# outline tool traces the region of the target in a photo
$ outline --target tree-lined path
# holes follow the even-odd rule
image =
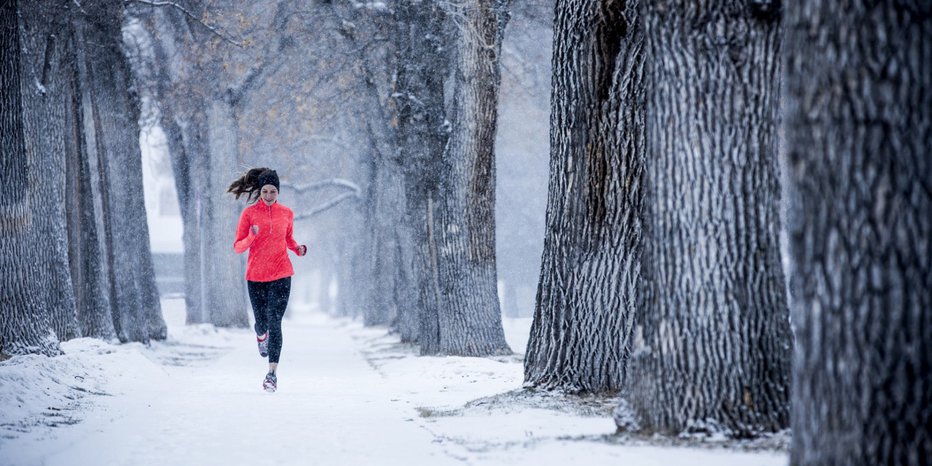
[[[739,464],[746,449],[782,452],[748,462],[792,465],[921,466],[932,456],[932,254],[932,2],[714,0],[375,0],[239,2],[231,0],[4,0],[0,5],[0,183],[10,194],[0,198],[0,464],[501,464],[681,464]],[[257,357],[250,320],[249,280],[257,260],[293,276],[292,307],[320,312],[288,315],[279,394],[259,390],[265,361]],[[292,210],[285,228],[266,228],[264,218],[240,214],[247,205],[230,194],[229,183],[256,167],[273,167],[282,178],[268,184]],[[246,228],[293,232],[302,257],[269,261],[259,240],[250,247],[248,262],[229,247]],[[274,324],[269,369],[275,374],[278,334]],[[666,447],[723,446],[716,454]]]

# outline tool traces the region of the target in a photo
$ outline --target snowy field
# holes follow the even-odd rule
[[[259,388],[267,366],[255,350],[254,337],[249,330],[217,330],[210,326],[184,326],[183,300],[162,300],[170,338],[147,347],[139,344],[115,345],[87,338],[62,343],[66,354],[60,357],[24,356],[0,362],[0,465],[447,465],[500,464],[563,465],[581,462],[592,465],[786,465],[787,454],[772,447],[786,440],[745,444],[715,440],[673,442],[656,439],[636,439],[617,436],[610,412],[615,400],[565,397],[519,391],[523,377],[520,355],[500,358],[419,357],[384,329],[365,327],[354,321],[305,312],[285,321],[285,342],[279,372],[279,392],[270,395]],[[530,323],[527,318],[504,322],[511,348],[523,352]]]

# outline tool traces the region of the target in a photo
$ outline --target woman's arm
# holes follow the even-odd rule
[[[255,239],[256,235],[251,227],[251,223],[246,211],[244,210],[239,221],[236,234],[236,238],[233,246],[236,253],[240,254],[248,250]]]
[[[293,216],[290,221],[286,230],[286,238],[287,247],[297,254],[298,256],[302,256],[306,254],[307,249],[305,245],[298,245],[293,236]]]

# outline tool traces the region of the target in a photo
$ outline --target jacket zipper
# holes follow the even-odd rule
[[[268,209],[269,227],[269,233],[271,236],[273,226],[272,217],[272,205],[267,205]]]

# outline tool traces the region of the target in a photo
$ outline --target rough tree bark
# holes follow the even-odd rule
[[[0,352],[6,355],[37,353],[49,355],[59,354],[58,337],[51,322],[52,306],[61,305],[50,300],[50,287],[70,286],[70,282],[56,283],[59,278],[54,271],[57,266],[67,271],[67,264],[61,264],[55,254],[62,239],[42,223],[59,222],[63,234],[65,219],[63,214],[58,218],[48,216],[54,213],[42,204],[54,204],[64,201],[56,193],[56,186],[64,187],[64,154],[54,152],[55,140],[63,135],[49,132],[56,128],[48,116],[48,107],[65,106],[60,87],[64,80],[62,41],[56,43],[53,32],[58,24],[50,19],[63,13],[61,3],[20,3],[14,0],[3,3],[0,9],[2,68],[2,89],[0,113],[1,142],[0,181],[16,195],[0,196],[0,313]],[[45,121],[49,127],[40,128]]]
[[[629,399],[645,431],[684,432],[722,431],[736,437],[787,428],[789,417],[790,332],[778,241],[779,223],[776,136],[780,37],[777,17],[761,13],[743,0],[670,0],[647,3],[645,25],[650,58],[648,69],[647,125],[642,276],[637,340],[643,342],[634,351],[626,383]]]
[[[150,336],[165,337],[149,255],[142,195],[137,130],[133,103],[129,94],[129,75],[120,46],[122,2],[86,2],[78,13],[69,2],[41,2],[5,6],[4,13],[17,15],[20,22],[6,31],[18,35],[20,59],[11,69],[19,69],[19,85],[21,99],[10,106],[23,120],[13,129],[10,161],[25,160],[25,172],[9,174],[27,181],[26,193],[41,186],[41,199],[29,194],[27,220],[29,232],[37,238],[21,242],[34,248],[36,257],[27,262],[18,258],[16,267],[26,267],[25,277],[10,275],[22,283],[9,286],[11,290],[31,285],[38,289],[30,301],[46,309],[47,316],[33,315],[37,323],[47,318],[59,340],[81,335],[105,337],[114,336],[114,321],[125,325],[125,331],[118,335],[125,340],[146,341]],[[136,276],[115,274],[113,262],[101,261],[99,256],[114,257],[112,235],[122,235],[122,264],[124,270],[134,269]],[[121,221],[113,221],[107,197],[121,187]],[[130,299],[113,315],[108,293]],[[24,137],[24,159],[15,154],[17,137]],[[11,303],[12,313],[30,309],[30,304]],[[96,234],[106,226],[107,241],[102,244]],[[28,264],[36,265],[42,273],[33,276]],[[115,176],[121,180],[115,187],[105,182]],[[49,352],[33,342],[30,351]],[[116,157],[114,153],[128,153],[128,159]],[[10,332],[18,333],[15,322],[10,324]],[[104,106],[107,110],[102,118],[98,109]],[[136,171],[132,163],[135,146]],[[10,343],[17,337],[3,336]],[[110,122],[123,116],[126,121]],[[88,43],[96,44],[89,53]]]
[[[932,320],[932,129],[932,9],[927,2],[831,2],[815,0],[787,5],[786,139],[788,192],[790,201],[791,305],[797,338],[793,382],[793,438],[790,461],[794,465],[922,465],[932,457]]]
[[[645,54],[643,32],[636,1],[560,0],[556,4],[554,30],[550,179],[544,251],[532,327],[525,362],[525,382],[533,386],[571,391],[605,392],[619,389],[623,380],[626,351],[631,332],[639,271],[638,252],[644,147],[645,142],[643,72]]]
[[[510,353],[503,332],[495,266],[494,196],[495,192],[494,151],[500,71],[501,42],[508,16],[507,8],[508,0],[474,0],[457,5],[459,20],[452,21],[451,27],[455,28],[455,47],[449,79],[453,81],[447,120],[450,125],[450,135],[439,163],[439,195],[435,203],[433,231],[441,305],[427,319],[436,320],[437,333],[424,335],[421,341],[441,353],[472,356]]]
[[[22,90],[33,95],[23,100],[23,119],[26,138],[26,149],[37,163],[36,168],[38,190],[32,206],[34,218],[33,233],[44,239],[39,244],[38,259],[48,280],[36,283],[48,312],[53,329],[61,342],[79,336],[74,295],[68,261],[67,217],[65,212],[66,164],[66,149],[74,129],[66,127],[66,115],[74,100],[73,31],[68,21],[71,14],[70,7],[65,1],[20,4],[21,26],[23,34],[24,73],[29,75],[22,80],[32,88]]]

